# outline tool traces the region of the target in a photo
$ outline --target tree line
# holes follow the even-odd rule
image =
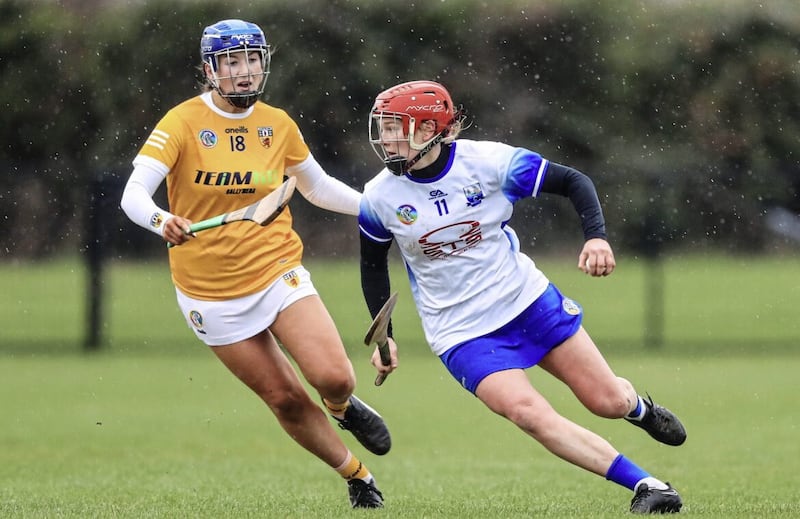
[[[120,186],[131,170],[130,162],[158,119],[172,106],[198,93],[199,40],[204,26],[225,18],[241,18],[261,24],[274,51],[265,101],[284,109],[297,120],[315,156],[330,173],[358,189],[381,168],[367,142],[367,116],[375,95],[389,85],[413,79],[440,80],[466,109],[472,123],[463,138],[499,140],[533,149],[551,160],[573,166],[594,178],[601,197],[614,247],[644,253],[710,247],[749,252],[771,251],[782,243],[767,231],[766,216],[776,206],[800,213],[798,150],[800,125],[800,21],[790,0],[761,5],[734,1],[682,2],[510,1],[457,0],[415,3],[357,0],[227,3],[207,1],[143,2],[54,2],[0,1],[0,89],[5,175],[0,176],[0,248],[5,258],[37,258],[86,250],[87,212],[98,192],[113,201],[107,215],[111,254],[139,256],[164,250],[150,234],[133,227],[114,205]],[[546,199],[522,202],[512,223],[526,248],[539,241],[576,248],[581,229],[567,200]],[[293,199],[292,209],[308,245],[350,255],[357,242],[354,222]]]

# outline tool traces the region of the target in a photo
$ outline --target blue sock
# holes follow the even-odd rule
[[[621,454],[619,454],[612,463],[607,472],[606,479],[614,482],[631,490],[635,490],[636,483],[645,478],[651,475],[636,465]]]

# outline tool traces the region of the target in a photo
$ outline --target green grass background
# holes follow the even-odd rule
[[[386,517],[626,517],[630,492],[558,460],[460,388],[427,349],[399,266],[395,265],[394,282],[401,295],[394,323],[401,352],[401,367],[379,388],[374,387],[368,349],[360,344],[369,321],[359,290],[356,262],[309,263],[316,284],[341,330],[360,380],[358,394],[383,414],[392,431],[395,446],[386,457],[371,456],[344,432],[344,439],[377,476],[388,506],[382,511],[350,511],[345,486],[336,474],[290,441],[261,402],[230,374],[180,321],[166,264],[111,263],[106,275],[105,349],[91,354],[83,354],[86,274],[79,261],[65,260],[41,264],[0,264],[4,306],[0,322],[0,517],[346,517],[372,515]],[[629,258],[612,277],[598,281],[576,272],[572,257],[541,260],[540,265],[565,293],[585,307],[585,324],[617,372],[682,416],[690,437],[682,448],[663,447],[629,424],[590,416],[565,388],[537,369],[530,370],[531,379],[561,413],[607,437],[617,448],[658,477],[671,481],[683,494],[685,514],[707,517],[800,517],[800,421],[797,410],[800,325],[795,315],[800,299],[800,262],[788,257],[669,257],[664,264],[665,343],[660,349],[643,345],[648,265]]]

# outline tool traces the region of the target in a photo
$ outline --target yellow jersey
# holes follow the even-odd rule
[[[188,100],[171,109],[158,123],[138,153],[156,160],[170,168],[166,178],[169,212],[196,222],[246,206],[266,196],[283,182],[285,168],[302,162],[311,154],[296,124],[286,112],[262,102],[256,102],[251,113],[223,115],[210,107],[201,95]],[[201,300],[226,300],[251,294],[267,287],[281,275],[302,262],[303,243],[292,227],[292,218],[288,206],[272,223],[263,227],[248,221],[234,222],[198,233],[197,237],[169,251],[169,259],[173,282],[186,295]]]

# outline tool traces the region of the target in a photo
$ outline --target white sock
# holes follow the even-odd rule
[[[634,410],[626,416],[626,419],[636,421],[641,421],[643,418],[647,410],[647,404],[643,401],[642,397],[637,395],[638,401],[637,406],[639,410],[639,413],[635,415],[631,414],[636,411]]]
[[[633,489],[637,489],[642,483],[646,484],[648,488],[654,488],[660,490],[665,490],[669,488],[665,483],[651,476],[648,476],[638,481]]]

